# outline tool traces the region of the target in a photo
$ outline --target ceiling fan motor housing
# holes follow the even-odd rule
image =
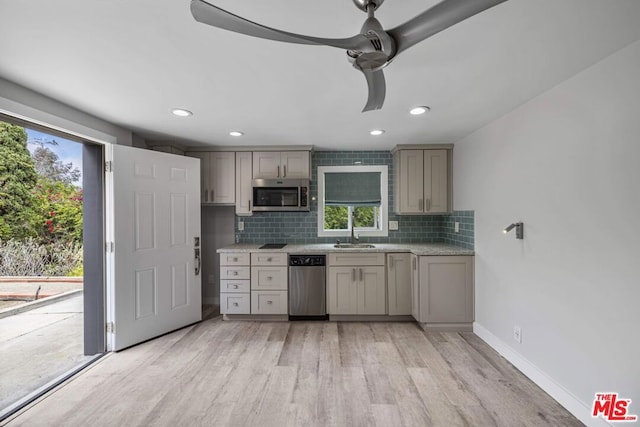
[[[357,68],[375,71],[382,69],[388,64],[395,53],[396,49],[394,40],[383,28],[379,21],[374,17],[368,17],[364,23],[360,32],[364,37],[357,50],[351,50],[347,51],[349,61]]]
[[[375,10],[379,7],[380,7],[384,0],[353,0],[353,1],[356,6],[357,7],[365,12],[367,12],[367,10],[370,5],[373,6],[374,10]]]

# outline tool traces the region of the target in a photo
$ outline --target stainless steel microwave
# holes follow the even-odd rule
[[[253,202],[252,211],[258,212],[265,211],[310,211],[309,200],[309,180],[301,179],[255,179],[252,181],[253,193]]]

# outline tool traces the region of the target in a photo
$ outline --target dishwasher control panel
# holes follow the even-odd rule
[[[326,262],[326,258],[325,255],[289,255],[289,266],[325,266]]]

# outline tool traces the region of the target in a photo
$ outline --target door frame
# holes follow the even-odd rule
[[[106,288],[104,254],[105,205],[104,168],[104,150],[110,143],[71,132],[59,127],[8,111],[0,108],[0,120],[37,130],[77,142],[83,146],[83,163],[82,167],[83,179],[83,262],[84,266],[83,289],[83,327],[84,355],[103,354],[106,350],[105,323],[105,312],[106,308],[105,293]],[[90,219],[86,211],[88,206],[92,214]],[[87,269],[87,260],[89,260],[89,269]],[[85,221],[89,218],[89,224]]]
[[[84,295],[84,318],[83,322],[84,330],[84,349],[85,355],[104,353],[106,349],[105,310],[106,309],[105,292],[106,277],[105,272],[105,195],[104,180],[105,175],[104,146],[91,144],[83,144],[83,257],[84,279],[83,291]],[[93,283],[100,283],[102,286],[92,286]]]

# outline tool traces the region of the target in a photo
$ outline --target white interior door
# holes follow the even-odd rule
[[[110,215],[107,232],[107,242],[113,242],[113,250],[107,255],[108,287],[107,310],[108,327],[107,340],[108,350],[119,350],[196,322],[202,319],[200,264],[200,163],[198,159],[122,146],[112,145],[110,149],[112,163],[111,172],[107,173],[107,211]]]

